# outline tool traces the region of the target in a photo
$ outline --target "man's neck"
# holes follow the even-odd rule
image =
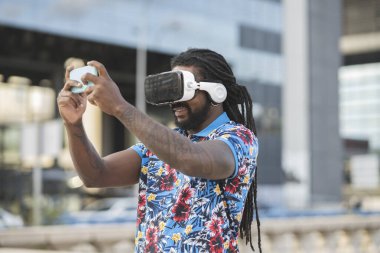
[[[224,112],[221,106],[217,108],[217,107],[211,109],[209,113],[209,115],[206,120],[197,127],[198,128],[188,130],[186,131],[188,135],[190,135],[195,134],[201,131],[211,124],[214,121]]]

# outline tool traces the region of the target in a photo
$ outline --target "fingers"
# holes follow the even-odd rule
[[[90,104],[97,106],[98,106],[95,98],[95,94],[94,93],[93,94],[94,86],[90,86],[85,90],[84,94],[85,93]]]
[[[87,95],[82,93],[78,94],[72,93],[71,90],[72,87],[80,87],[83,85],[82,84],[76,81],[72,80],[68,80],[59,94],[57,100],[60,103],[71,103],[77,108],[84,105],[86,98]]]
[[[87,64],[87,65],[96,67],[96,68],[98,71],[99,76],[107,77],[109,78],[108,72],[107,71],[105,67],[102,63],[92,60],[94,61],[89,61]]]
[[[70,71],[71,71],[75,68],[73,67],[75,66],[71,65],[66,68],[65,77],[65,78],[66,83],[69,79],[70,81],[69,74],[70,76]]]
[[[82,87],[83,85],[83,84],[73,80],[67,80],[62,90],[70,91],[72,87]]]
[[[95,87],[93,86],[88,86],[84,92],[86,95],[90,95],[93,91]]]
[[[86,74],[82,76],[82,79],[81,77],[82,82],[87,84],[88,82],[92,82],[93,84],[97,84],[99,82],[99,78],[101,78],[97,76],[90,73],[86,73]]]
[[[89,74],[91,73],[87,73],[81,77],[81,81],[84,85],[85,84],[89,81],[95,82],[94,81],[96,80],[97,76],[95,75]],[[70,72],[75,69],[75,66],[71,65],[66,68],[65,77],[65,82],[67,82],[71,80],[70,77]],[[77,81],[80,81],[76,79],[74,79]]]
[[[96,100],[92,97],[89,97],[88,99],[89,103],[95,106],[97,106]]]
[[[63,106],[67,104],[71,104],[72,106],[76,108],[84,106],[86,95],[82,94],[78,95],[79,94],[75,94],[70,91],[64,90],[62,90],[59,94],[57,98],[57,101],[59,105]]]

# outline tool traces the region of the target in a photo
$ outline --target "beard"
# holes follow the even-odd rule
[[[177,107],[184,107],[186,108],[188,112],[188,116],[186,120],[179,122],[177,117],[175,115],[174,117],[176,126],[185,130],[192,130],[196,129],[207,119],[210,108],[210,104],[206,102],[199,110],[193,111],[186,102],[178,102],[180,103],[176,103],[171,106],[172,108],[173,109]]]

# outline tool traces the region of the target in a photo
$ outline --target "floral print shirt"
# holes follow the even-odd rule
[[[164,163],[140,142],[132,147],[140,156],[142,160],[139,184],[139,200],[137,214],[137,228],[135,240],[135,252],[208,252],[239,252],[237,243],[238,231],[247,194],[255,173],[258,150],[258,141],[252,132],[243,125],[231,121],[225,112],[205,129],[196,134],[188,136],[193,142],[198,142],[217,139],[226,143],[231,149],[234,155],[236,167],[233,175],[224,180],[211,180],[188,176]],[[186,136],[185,131],[178,128],[174,130]]]

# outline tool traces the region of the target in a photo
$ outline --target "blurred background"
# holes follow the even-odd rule
[[[170,57],[192,47],[210,48],[224,55],[231,66],[240,84],[246,85],[254,101],[254,115],[259,133],[260,147],[258,175],[258,204],[262,220],[262,244],[265,252],[380,252],[380,1],[376,0],[179,0],[175,1],[163,0],[0,0],[0,252],[15,252],[7,247],[59,250],[70,252],[130,252],[133,247],[136,200],[136,187],[93,189],[84,188],[71,163],[62,122],[59,116],[55,99],[63,84],[65,65],[72,63],[80,66],[91,59],[104,63],[126,100],[164,124],[173,127],[173,120],[168,108],[147,106],[144,99],[143,82],[146,75],[170,70]],[[103,155],[122,150],[134,144],[136,140],[117,120],[102,113],[94,106],[89,105],[85,117],[85,127],[97,150]],[[34,234],[33,240],[25,240]]]

